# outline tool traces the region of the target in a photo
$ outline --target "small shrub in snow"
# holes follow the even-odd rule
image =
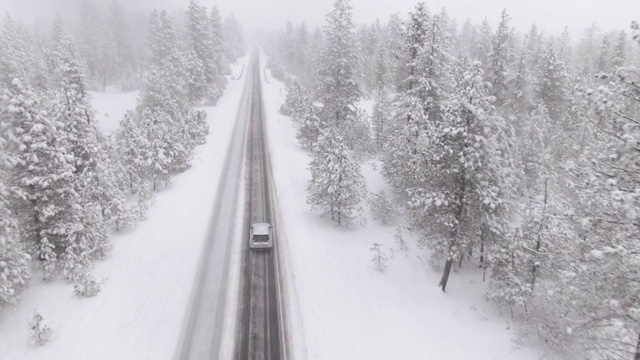
[[[53,330],[47,325],[43,321],[43,317],[36,309],[33,316],[28,323],[28,332],[31,344],[39,346],[43,345],[50,341],[53,334]]]
[[[369,204],[373,218],[378,221],[384,225],[392,225],[396,220],[397,215],[394,206],[387,196],[385,192],[381,191],[379,194],[371,193],[369,201]]]
[[[97,282],[94,277],[90,274],[83,274],[76,279],[74,285],[74,291],[77,296],[84,297],[91,297],[96,296],[100,292],[101,288],[101,283]]]
[[[402,235],[402,228],[398,226],[396,233],[395,237],[394,235],[395,242],[398,247],[401,251],[408,251],[408,246]]]
[[[371,248],[371,250],[374,254],[372,260],[371,260],[373,264],[376,271],[383,272],[386,270],[387,266],[388,257],[382,249],[382,244],[374,243]]]

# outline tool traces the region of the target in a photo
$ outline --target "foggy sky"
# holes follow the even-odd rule
[[[439,12],[444,5],[450,15],[456,19],[460,26],[468,17],[475,23],[480,23],[486,16],[495,30],[499,21],[501,11],[506,8],[512,20],[510,24],[520,31],[527,31],[533,22],[550,33],[560,33],[567,25],[573,38],[579,38],[585,28],[595,21],[602,30],[628,29],[632,19],[640,20],[640,0],[431,0],[425,1],[431,12]],[[304,20],[312,27],[323,24],[326,13],[330,11],[333,0],[200,0],[200,4],[210,7],[213,3],[218,6],[223,16],[234,13],[249,35],[255,31],[283,28],[287,21],[299,22]],[[63,13],[63,17],[77,17],[79,5],[83,0],[0,0],[0,14],[8,13],[30,25],[35,19],[53,17],[56,11]],[[403,17],[419,0],[352,0],[355,22],[371,22],[378,18],[385,21],[392,12],[398,12]],[[119,0],[124,7],[134,11],[146,11],[156,8],[178,9],[186,7],[188,0]],[[110,0],[93,0],[97,3],[110,2]]]

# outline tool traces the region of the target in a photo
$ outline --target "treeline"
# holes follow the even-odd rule
[[[108,137],[99,131],[87,90],[87,77],[83,69],[92,62],[77,49],[88,44],[75,43],[63,32],[63,20],[57,16],[49,34],[29,33],[7,15],[0,25],[0,308],[17,304],[20,294],[28,284],[33,268],[46,280],[53,280],[61,276],[74,284],[75,292],[81,296],[94,296],[100,289],[100,283],[90,275],[93,262],[108,256],[111,246],[109,233],[127,228],[143,217],[155,189],[168,184],[171,175],[188,169],[194,147],[205,142],[209,129],[205,111],[191,110],[193,104],[214,104],[223,93],[229,61],[235,61],[244,47],[240,27],[234,23],[231,38],[227,40],[220,16],[215,7],[211,13],[192,0],[180,23],[170,18],[165,11],[150,14],[142,77],[143,85],[136,109],[126,113],[114,138]],[[127,49],[126,41],[134,36],[125,28],[121,28],[113,47]],[[183,38],[176,34],[177,27],[185,28]],[[110,9],[120,9],[115,1]],[[115,67],[121,62],[108,60]]]
[[[518,320],[525,335],[535,335],[556,351],[575,357],[576,351],[592,359],[631,359],[640,357],[640,198],[640,152],[640,33],[635,22],[628,31],[602,32],[595,24],[586,29],[578,41],[572,41],[567,31],[555,37],[533,25],[526,35],[513,30],[506,10],[494,30],[488,22],[458,26],[444,11],[432,14],[422,2],[404,19],[394,14],[386,23],[356,26],[351,19],[349,0],[337,0],[324,28],[310,32],[303,23],[271,36],[266,47],[272,56],[270,65],[273,75],[287,82],[288,94],[281,112],[293,118],[301,145],[312,152],[309,202],[339,225],[352,225],[359,216],[364,190],[358,161],[372,157],[382,160],[384,176],[394,191],[393,199],[422,243],[432,251],[431,265],[443,272],[439,286],[445,291],[451,271],[466,265],[481,268],[481,276],[491,281],[485,296]],[[371,96],[376,100],[370,118],[358,111],[358,101]]]

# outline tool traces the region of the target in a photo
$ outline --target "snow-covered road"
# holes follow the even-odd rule
[[[264,109],[260,76],[259,53],[256,48],[254,60],[248,70],[253,79],[250,90],[252,94],[248,151],[249,164],[247,214],[245,229],[252,223],[269,223],[275,226],[274,249],[250,249],[247,241],[243,241],[243,284],[241,318],[242,331],[239,333],[238,352],[234,358],[259,360],[268,359],[286,359],[286,338],[283,334],[279,291],[282,286],[278,269],[278,256],[279,245],[277,236],[279,225],[274,222],[273,209],[276,204],[273,201],[273,179],[270,167],[269,153],[265,134]],[[244,231],[243,239],[249,239],[248,230]]]
[[[237,301],[233,300],[238,291],[237,282],[230,278],[232,267],[237,269],[237,261],[240,243],[240,235],[242,231],[238,226],[245,225],[237,221],[243,214],[243,207],[239,205],[242,197],[241,188],[244,167],[247,127],[252,101],[251,92],[253,77],[244,70],[244,89],[236,117],[232,140],[226,153],[226,159],[218,187],[208,234],[202,252],[199,273],[193,287],[191,306],[188,316],[179,355],[179,359],[212,359],[225,358],[233,351],[235,319]],[[255,61],[252,54],[248,67]]]

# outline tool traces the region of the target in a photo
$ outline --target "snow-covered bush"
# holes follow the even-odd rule
[[[369,204],[373,218],[378,221],[384,225],[391,225],[395,223],[397,216],[396,210],[393,204],[383,190],[379,194],[371,193],[369,199]]]
[[[386,270],[387,266],[388,257],[382,249],[382,244],[374,243],[371,248],[372,253],[373,251],[373,256],[371,260],[376,271],[383,272]]]
[[[91,297],[95,296],[100,292],[101,288],[101,283],[97,282],[91,274],[86,273],[76,278],[74,285],[74,291],[77,296],[84,297]]]
[[[28,325],[28,332],[31,344],[39,346],[43,345],[50,341],[52,336],[54,332],[50,327],[43,322],[43,316],[35,309],[33,317],[29,320]]]
[[[276,79],[280,81],[284,81],[286,78],[286,74],[284,69],[280,62],[274,59],[275,58],[270,58],[267,63],[266,66],[271,72],[272,76]]]
[[[396,233],[395,237],[394,235],[395,242],[398,247],[401,251],[408,251],[408,247],[407,243],[404,239],[403,235],[402,234],[402,227],[398,227]]]

